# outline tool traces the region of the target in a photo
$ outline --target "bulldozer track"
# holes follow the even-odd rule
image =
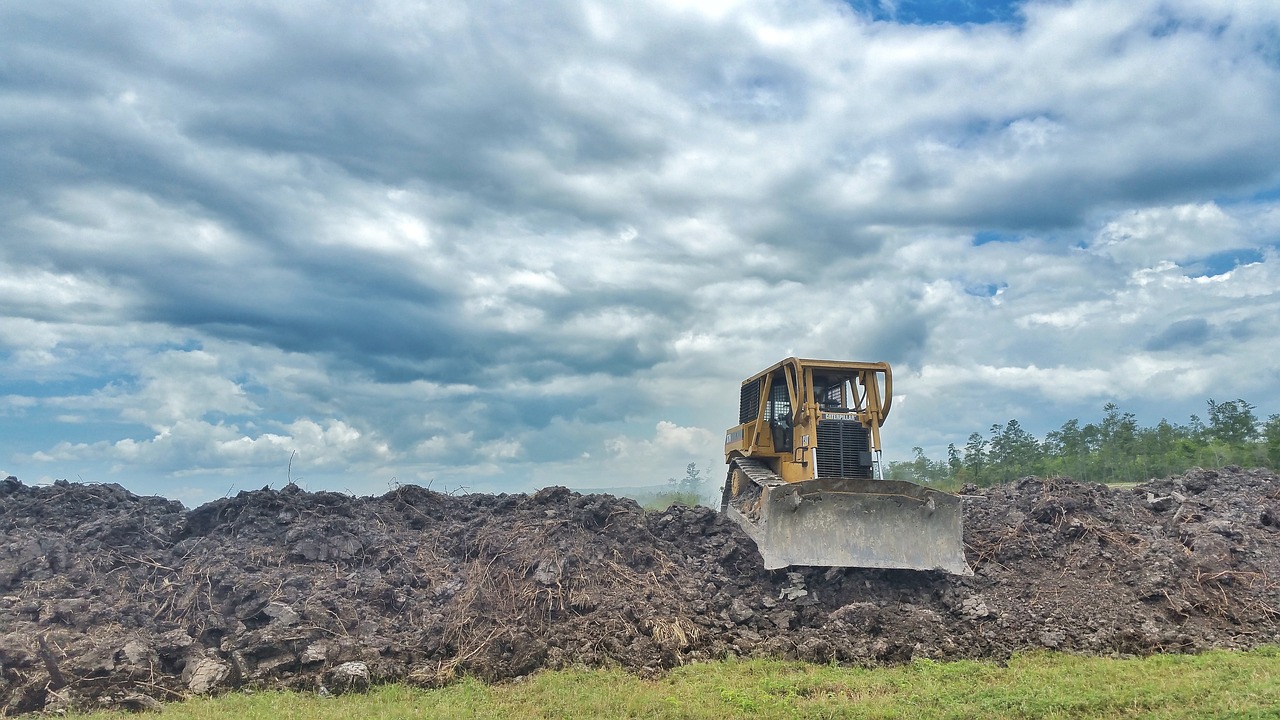
[[[740,470],[755,483],[762,487],[779,484],[785,482],[765,464],[752,458],[738,457],[731,462],[730,473],[734,469]]]

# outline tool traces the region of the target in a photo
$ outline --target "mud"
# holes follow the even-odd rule
[[[711,509],[681,507],[647,513],[630,500],[550,488],[531,495],[447,495],[408,485],[368,499],[288,487],[246,492],[189,511],[177,502],[134,495],[118,485],[0,483],[0,708],[4,713],[118,707],[144,710],[181,697],[251,687],[289,687],[334,694],[394,680],[435,686],[467,673],[488,680],[512,679],[544,668],[617,665],[647,676],[686,662],[731,656],[764,656],[857,664],[895,663],[916,659],[1005,658],[1019,649],[1042,648],[1107,655],[1249,647],[1280,642],[1280,480],[1270,471],[1229,468],[1155,481],[1127,491],[1040,477],[965,494],[965,541],[973,578],[925,572],[814,568],[765,571],[749,538]]]

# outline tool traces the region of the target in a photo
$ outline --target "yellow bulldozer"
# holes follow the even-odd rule
[[[880,431],[892,402],[892,375],[888,363],[811,360],[790,357],[745,380],[741,386],[739,424],[726,432],[725,455],[729,469],[721,509],[753,538],[768,570],[795,565],[939,570],[971,576],[963,548],[961,500],[954,495],[908,482],[882,479]]]

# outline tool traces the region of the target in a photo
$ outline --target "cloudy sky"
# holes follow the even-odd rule
[[[884,433],[887,458],[905,459],[916,444],[938,457],[947,444],[1014,417],[1039,436],[1073,417],[1094,421],[1111,400],[1146,424],[1203,414],[1206,399],[1248,399],[1263,417],[1280,409],[1280,7],[1274,0],[853,0],[551,0],[536,3],[373,0],[350,2],[0,0],[0,471],[32,484],[60,478],[114,483],[195,503],[271,483],[379,494],[396,482],[485,491],[651,485],[682,474],[688,461],[720,471],[723,431],[736,421],[738,382],[786,355],[892,362],[897,396]]]

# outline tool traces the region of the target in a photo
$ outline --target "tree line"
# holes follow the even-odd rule
[[[1100,421],[1084,424],[1073,418],[1041,439],[1024,429],[1016,419],[992,425],[987,435],[974,431],[962,448],[950,443],[945,460],[930,459],[919,446],[912,449],[914,459],[889,463],[887,478],[954,488],[970,483],[984,487],[1028,476],[1064,476],[1087,482],[1135,482],[1182,473],[1193,467],[1216,468],[1231,465],[1268,468],[1280,471],[1280,415],[1272,414],[1264,423],[1255,413],[1256,407],[1241,399],[1218,403],[1209,398],[1207,420],[1193,414],[1187,424],[1174,424],[1163,419],[1153,427],[1140,427],[1133,413],[1122,412],[1115,403],[1106,403]]]

